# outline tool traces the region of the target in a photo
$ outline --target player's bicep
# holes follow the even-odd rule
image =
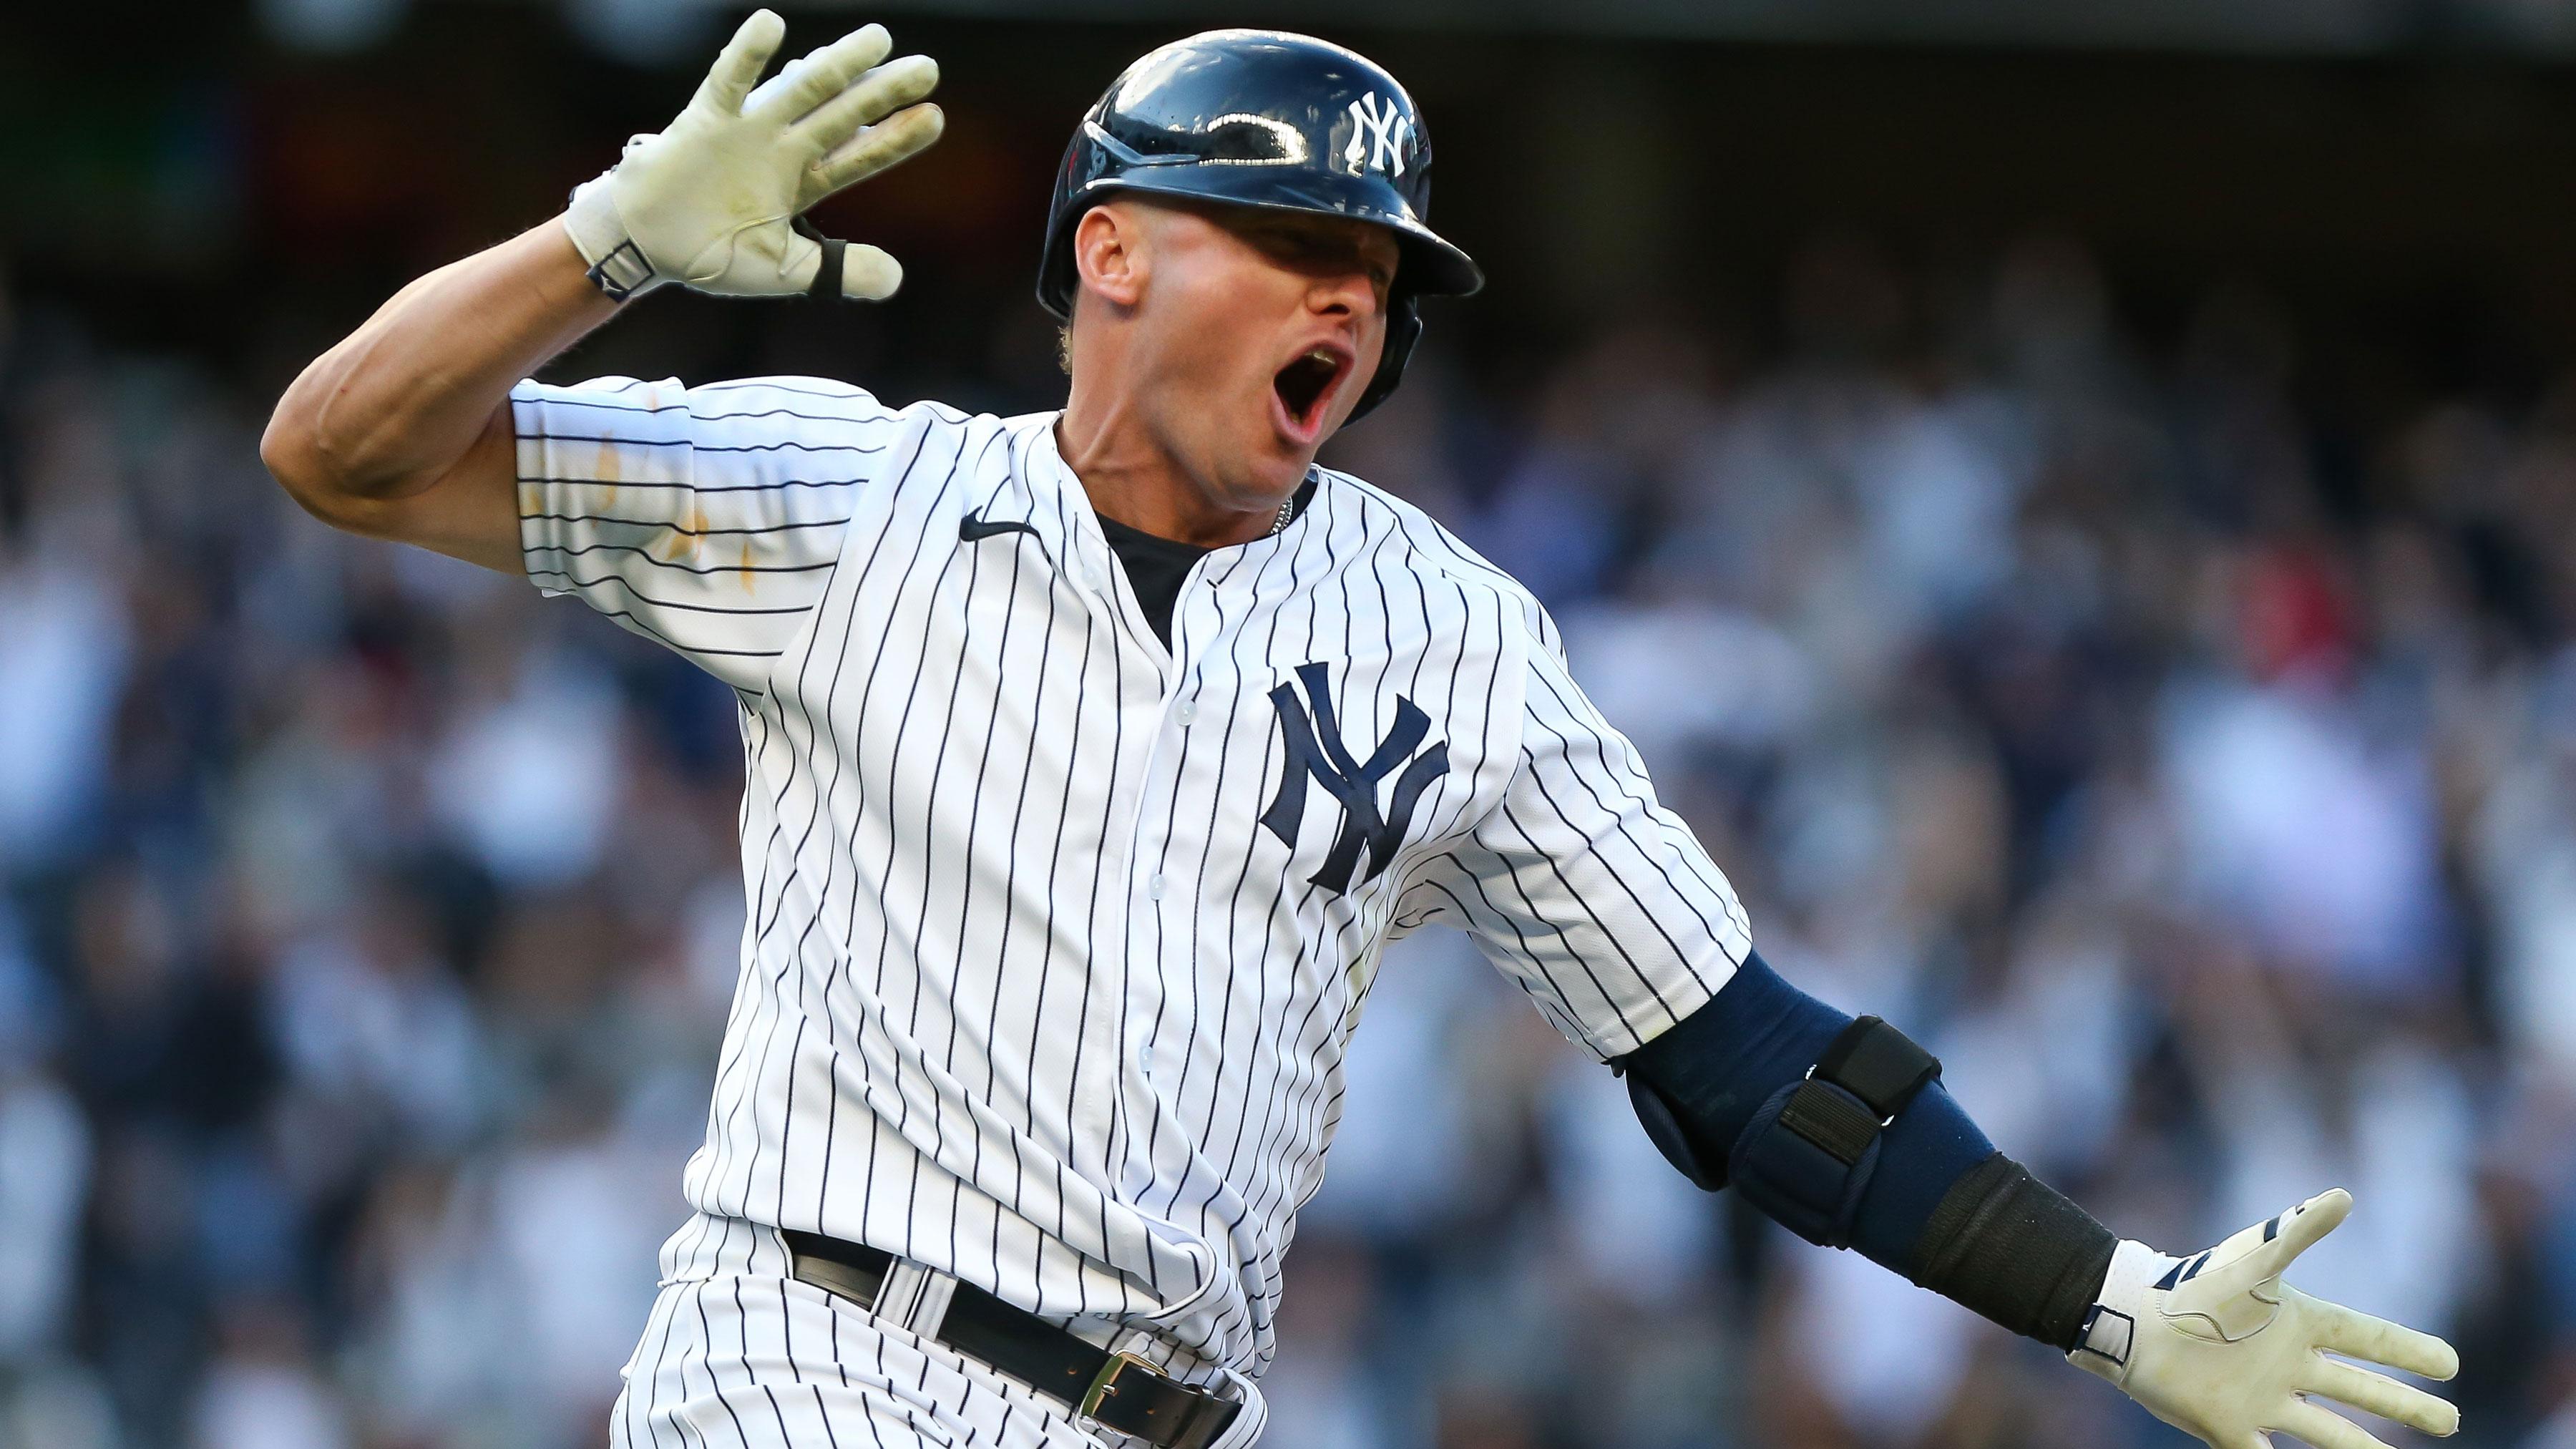
[[[348,497],[335,499],[328,522],[362,536],[417,546],[515,576],[523,571],[515,474],[515,435],[510,406],[500,403],[466,452],[444,472],[425,486],[400,496],[381,498]]]

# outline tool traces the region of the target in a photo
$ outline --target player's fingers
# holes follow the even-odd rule
[[[891,297],[900,287],[903,274],[900,264],[885,251],[874,246],[853,243],[845,247],[843,258],[843,296],[857,300],[876,301]]]
[[[2275,1272],[2282,1270],[2343,1223],[2351,1211],[2353,1200],[2349,1192],[2340,1188],[2333,1188],[2312,1198],[2275,1221],[2277,1232],[2254,1256],[2267,1257],[2273,1262]]]
[[[2302,1390],[2408,1426],[2437,1437],[2446,1437],[2457,1431],[2460,1416],[2456,1407],[2440,1398],[2386,1376],[2337,1360],[2319,1357],[2300,1386]]]
[[[2302,1399],[2295,1403],[2276,1427],[2279,1432],[2290,1434],[2316,1449],[2391,1449],[2387,1444],[2351,1422]]]
[[[794,121],[843,90],[854,79],[882,61],[891,49],[891,37],[883,25],[871,23],[798,59],[751,95],[745,106],[745,114],[757,114],[782,122]]]
[[[900,264],[884,250],[866,244],[846,243],[841,246],[841,295],[852,300],[877,301],[891,296],[899,287],[903,276]],[[825,244],[801,232],[790,238],[782,260],[781,277],[796,292],[811,293],[825,261]]]
[[[775,12],[764,8],[755,11],[744,20],[719,54],[699,90],[699,99],[729,113],[737,113],[784,37],[784,22]]]
[[[2334,1304],[2311,1300],[2317,1323],[2315,1338],[2320,1346],[2334,1353],[2439,1380],[2454,1378],[2459,1368],[2456,1350],[2437,1337]]]
[[[944,131],[944,115],[936,105],[915,105],[863,130],[860,134],[816,162],[809,171],[808,204],[897,164],[933,144]]]
[[[2252,1240],[2236,1257],[2208,1270],[2200,1292],[2212,1298],[2222,1298],[2249,1291],[2281,1274],[2304,1252],[2342,1224],[2353,1204],[2349,1193],[2339,1188],[2330,1190],[2234,1238],[2213,1252],[2222,1258],[2239,1243]]]
[[[860,129],[928,96],[940,80],[937,63],[926,56],[912,55],[876,67],[838,93],[826,99],[795,124],[791,130],[818,151],[827,151],[845,142]]]

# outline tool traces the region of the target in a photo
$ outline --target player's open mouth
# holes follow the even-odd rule
[[[1299,355],[1274,375],[1273,389],[1281,410],[1285,433],[1299,443],[1312,442],[1318,436],[1332,400],[1350,370],[1350,354],[1334,346],[1318,345]]]

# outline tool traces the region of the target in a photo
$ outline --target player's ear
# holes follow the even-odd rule
[[[1073,240],[1074,257],[1082,289],[1099,294],[1104,299],[1122,308],[1135,306],[1141,298],[1147,266],[1139,217],[1132,210],[1110,203],[1091,208],[1078,222]]]

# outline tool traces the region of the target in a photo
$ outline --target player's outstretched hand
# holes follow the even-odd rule
[[[2446,1381],[2458,1371],[2457,1353],[2440,1339],[2310,1297],[2280,1280],[2293,1261],[2342,1222],[2353,1204],[2349,1193],[2335,1188],[2192,1259],[2172,1259],[2134,1242],[2122,1242],[2072,1362],[2116,1384],[2159,1417],[2219,1449],[2269,1449],[2277,1432],[2322,1449],[2387,1449],[2382,1441],[2313,1400],[2331,1400],[2443,1437],[2457,1431],[2458,1410],[2437,1397],[2345,1360],[2357,1360]]]
[[[760,78],[785,33],[781,17],[763,8],[744,20],[685,109],[663,132],[633,137],[616,167],[576,190],[564,224],[604,290],[622,297],[671,281],[705,292],[743,297],[808,292],[826,268],[827,245],[840,250],[840,292],[852,298],[881,299],[896,291],[902,270],[890,255],[873,246],[831,244],[795,228],[796,217],[834,192],[899,162],[936,141],[944,121],[937,107],[920,103],[937,84],[938,66],[924,55],[886,61],[892,43],[884,26],[869,24],[791,63],[765,83]]]

